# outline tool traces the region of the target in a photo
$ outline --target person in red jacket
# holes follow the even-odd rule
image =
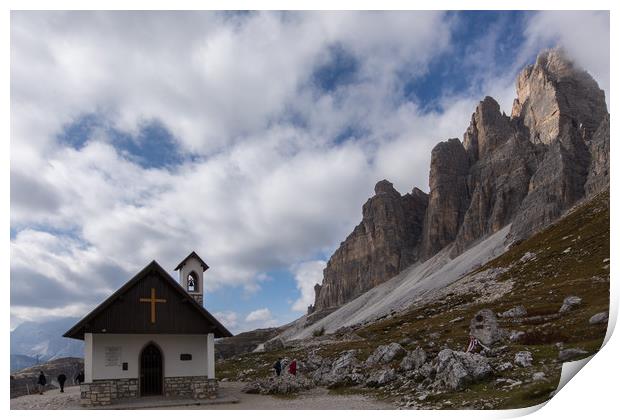
[[[297,368],[297,364],[296,359],[293,359],[289,366],[289,373],[293,375],[296,375]]]

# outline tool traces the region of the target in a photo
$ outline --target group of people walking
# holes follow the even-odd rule
[[[47,385],[47,380],[45,375],[42,370],[40,371],[37,382],[37,390],[41,396],[45,390],[45,386]],[[67,379],[66,375],[64,373],[60,373],[56,378],[60,388],[60,392],[64,394],[64,386]],[[80,372],[74,379],[77,385],[81,384],[84,380],[84,373]]]
[[[282,361],[283,359],[281,357],[274,363],[273,368],[275,370],[276,376],[281,376],[283,365]],[[291,375],[296,376],[297,370],[297,363],[296,359],[293,359],[288,365],[288,370]]]

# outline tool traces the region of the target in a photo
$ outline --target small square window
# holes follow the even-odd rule
[[[183,361],[187,361],[192,360],[192,354],[181,354],[180,356],[180,360]]]
[[[127,362],[123,362],[122,365],[122,369],[123,371],[127,371],[128,369],[128,364]]]

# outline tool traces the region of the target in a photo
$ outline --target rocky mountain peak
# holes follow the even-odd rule
[[[511,118],[502,113],[496,100],[488,96],[478,103],[462,141],[454,138],[438,143],[431,152],[428,195],[416,188],[402,197],[388,180],[379,181],[375,187],[375,195],[364,204],[362,221],[331,257],[324,272],[323,285],[316,288],[316,300],[312,310],[323,310],[340,306],[394,276],[411,264],[431,257],[445,247],[452,258],[509,224],[511,240],[525,239],[546,226],[581,199],[591,197],[609,186],[609,120],[604,93],[590,75],[572,62],[560,48],[541,52],[534,64],[524,68],[517,78],[517,93]]]
[[[428,194],[416,187],[414,187],[411,193],[412,197],[416,198],[417,199],[428,200]]]
[[[463,137],[463,145],[469,156],[472,163],[480,159],[483,159],[500,144],[508,139],[512,131],[510,120],[511,119],[500,111],[500,107],[496,100],[487,95],[478,105],[472,116],[470,124]]]
[[[385,179],[378,182],[377,183],[374,188],[375,194],[378,195],[384,193],[392,194],[397,193],[400,197],[400,193],[394,188],[392,183]]]
[[[469,198],[467,180],[470,164],[467,152],[460,141],[455,138],[435,145],[431,153],[431,166],[429,178],[429,184],[430,188],[429,201],[424,227],[422,253],[423,257],[429,257],[454,240],[457,234],[465,213],[469,204]]]
[[[316,313],[315,319],[320,311],[326,312],[347,302],[394,276],[417,260],[428,199],[428,195],[419,190],[401,196],[390,181],[382,180],[375,185],[375,195],[367,200],[362,209],[362,220],[330,258],[324,271],[323,285],[315,287],[315,303],[309,309],[309,314]]]
[[[590,75],[570,60],[562,49],[557,48],[542,52],[537,58],[535,64],[527,67],[519,74],[516,85],[517,97],[513,103],[512,118],[520,120],[529,130],[530,142],[548,144],[571,130],[576,130],[585,139],[591,137],[598,128],[607,111],[604,92]]]

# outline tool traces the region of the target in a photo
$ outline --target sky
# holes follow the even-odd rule
[[[388,178],[402,195],[417,187],[427,192],[430,152],[437,142],[462,137],[477,103],[489,94],[510,114],[516,74],[543,49],[559,45],[597,80],[609,99],[609,13],[603,12],[35,12],[15,11],[11,13],[10,269],[12,329],[24,322],[84,316],[154,258],[176,278],[174,267],[194,249],[210,266],[205,276],[205,307],[235,333],[261,327],[281,325],[302,316],[314,298],[313,284],[320,283],[327,259],[361,219],[361,205],[372,195],[375,182]]]

